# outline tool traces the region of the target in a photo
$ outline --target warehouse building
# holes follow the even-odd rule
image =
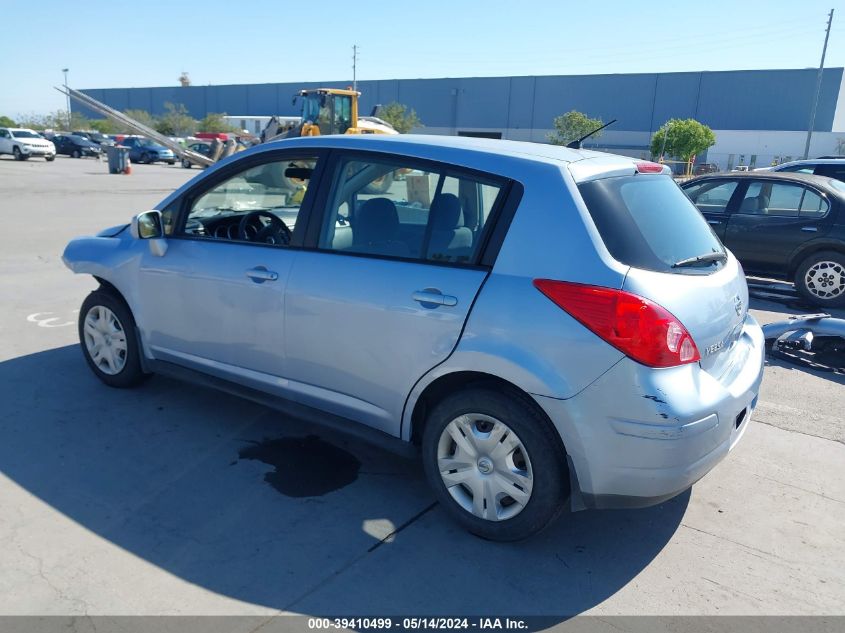
[[[739,165],[762,166],[802,156],[817,78],[817,69],[788,70],[766,70],[596,75],[374,80],[358,82],[362,114],[368,114],[374,105],[396,101],[415,109],[424,125],[418,133],[464,135],[544,142],[552,131],[554,117],[574,109],[606,121],[618,119],[598,140],[585,146],[638,157],[647,156],[651,136],[669,118],[694,118],[713,128],[718,141],[698,162],[714,162],[723,170]],[[165,103],[184,104],[195,119],[212,112],[227,113],[235,124],[253,131],[269,115],[297,115],[291,96],[300,88],[348,87],[349,82],[320,82],[206,86],[96,89],[83,91],[117,109],[142,109],[158,115],[165,112]],[[810,156],[845,153],[845,86],[842,67],[824,69]]]

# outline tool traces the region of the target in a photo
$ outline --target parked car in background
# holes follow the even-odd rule
[[[702,175],[711,173],[715,173],[719,171],[718,165],[714,163],[703,163],[695,165],[693,172],[694,175]]]
[[[204,142],[196,142],[188,145],[187,149],[201,154],[207,156],[211,155],[211,144]],[[183,158],[181,162],[182,167],[189,169],[194,165],[187,159]]]
[[[130,161],[134,163],[145,163],[149,164],[157,162],[165,162],[170,165],[175,164],[176,158],[172,150],[157,144],[151,140],[143,137],[132,136],[123,138],[120,145],[130,148],[129,157]]]
[[[795,173],[812,174],[834,178],[841,181],[845,181],[845,160],[840,158],[821,158],[817,159],[811,159],[792,161],[771,167],[762,168],[754,171],[762,171]]]
[[[724,174],[717,176],[705,176],[688,181],[681,186],[722,241],[737,257],[749,273],[793,281],[797,289],[806,299],[823,308],[845,306],[845,184],[832,178],[792,172],[756,171],[745,174]]]
[[[116,388],[137,385],[151,371],[195,379],[385,444],[419,447],[428,480],[444,509],[469,530],[490,539],[511,540],[527,537],[550,523],[570,500],[572,507],[647,506],[679,494],[712,469],[740,441],[757,400],[765,356],[762,331],[748,311],[748,289],[740,265],[725,249],[664,166],[613,155],[538,144],[461,137],[364,135],[311,137],[261,144],[214,166],[124,226],[70,242],[62,258],[73,272],[95,275],[101,285],[81,306],[78,329],[87,364],[101,381]],[[285,178],[302,180],[304,198],[290,197],[279,187]],[[372,194],[371,185],[398,171],[405,176]]]
[[[52,138],[56,148],[56,153],[70,156],[74,158],[79,158],[87,156],[99,158],[102,152],[100,146],[84,137],[71,134],[67,135],[63,134],[57,134]]]
[[[116,143],[112,139],[96,130],[90,131],[74,131],[72,135],[81,136],[102,147],[113,145]]]
[[[0,128],[0,154],[12,154],[16,160],[26,160],[31,157],[43,157],[48,161],[54,161],[56,153],[56,148],[54,144],[33,130],[21,128]]]

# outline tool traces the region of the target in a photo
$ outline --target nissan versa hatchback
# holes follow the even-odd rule
[[[600,153],[518,142],[408,135],[388,137],[315,137],[264,144],[220,162],[126,225],[71,241],[63,256],[72,271],[93,275],[101,286],[86,298],[80,311],[79,334],[86,363],[106,385],[134,387],[153,372],[198,381],[376,441],[418,449],[431,488],[446,511],[469,530],[491,540],[526,538],[550,523],[564,509],[650,506],[684,491],[725,457],[743,435],[757,401],[764,359],[762,331],[748,311],[747,285],[741,268],[663,166]]]

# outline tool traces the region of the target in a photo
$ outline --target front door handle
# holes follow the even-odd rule
[[[805,226],[801,228],[801,231],[806,232],[817,232],[818,228],[817,227],[809,226]]]
[[[420,304],[424,307],[431,308],[441,305],[451,307],[457,305],[458,301],[457,297],[441,293],[438,289],[427,288],[421,291],[417,291],[412,294],[412,299]]]
[[[721,220],[713,220],[711,219],[707,222],[711,225],[719,225],[722,223]]]
[[[253,268],[246,271],[246,276],[257,283],[263,283],[266,281],[276,281],[279,276],[277,272],[269,270],[263,266],[260,266]]]

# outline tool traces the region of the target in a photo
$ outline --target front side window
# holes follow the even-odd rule
[[[700,211],[712,213],[725,213],[729,202],[739,183],[735,180],[727,181],[717,181],[707,181],[697,184],[685,189],[686,194],[687,194]]]
[[[485,229],[490,225],[490,218],[501,203],[503,183],[481,176],[454,173],[447,167],[440,168],[413,164],[412,160],[398,158],[394,160],[340,160],[336,170],[319,241],[319,248],[333,251],[468,265],[476,260]]]
[[[216,185],[193,201],[182,231],[185,236],[217,240],[258,243],[284,246],[289,244],[296,225],[303,199],[317,162],[317,157],[302,156],[262,164],[248,168]]]

